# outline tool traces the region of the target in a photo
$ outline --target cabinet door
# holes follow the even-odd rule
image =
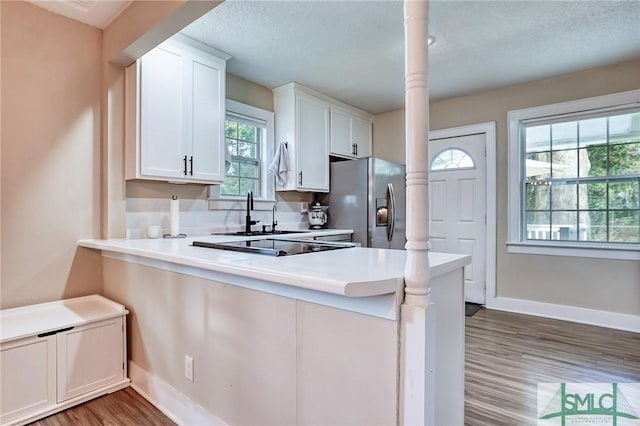
[[[57,395],[59,403],[80,395],[100,388],[124,379],[124,333],[122,316],[111,319],[97,322],[77,327],[71,330],[57,334],[57,359],[58,387]]]
[[[349,114],[339,109],[331,108],[331,139],[330,143],[331,147],[331,153],[338,155],[352,157],[354,156],[353,144],[351,134],[351,118]]]
[[[312,97],[301,94],[296,94],[296,135],[297,147],[296,151],[297,173],[297,189],[324,192],[329,192],[329,117],[330,113],[328,105]]]
[[[371,124],[369,120],[354,116],[351,120],[351,133],[352,143],[356,145],[356,149],[355,156],[358,158],[370,157],[372,155],[371,142]]]
[[[186,88],[183,79],[185,70],[184,57],[178,52],[161,47],[157,47],[142,57],[140,61],[140,151],[140,172],[142,176],[181,179],[185,178],[186,132],[184,94]]]
[[[225,91],[224,85],[224,69],[214,62],[199,58],[192,61],[191,76],[191,109],[192,113],[191,140],[192,147],[189,160],[193,162],[189,170],[189,178],[196,180],[212,182],[222,182],[224,178],[223,124]]]
[[[4,424],[12,420],[55,406],[56,402],[56,367],[55,363],[56,349],[56,339],[54,335],[39,338],[35,336],[3,344],[0,348],[0,423]]]

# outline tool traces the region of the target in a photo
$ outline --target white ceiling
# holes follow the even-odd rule
[[[227,0],[181,32],[186,35],[233,55],[227,64],[228,72],[270,88],[295,81],[374,114],[402,108],[404,104],[404,53],[403,2],[398,0],[341,1],[329,0],[269,1]],[[436,43],[429,48],[429,83],[431,100],[437,100],[542,79],[640,57],[640,0],[504,1],[435,1],[430,2],[429,33],[436,37]],[[29,0],[40,6],[103,29],[129,4],[131,0]]]
[[[224,51],[233,56],[228,62],[228,72],[272,88],[294,80],[336,98],[373,113],[378,113],[403,108],[404,102],[403,1],[262,1],[228,0],[182,31],[186,35]],[[429,48],[429,74],[430,96],[435,100],[531,81],[640,57],[640,1],[431,1],[429,32],[437,41]]]

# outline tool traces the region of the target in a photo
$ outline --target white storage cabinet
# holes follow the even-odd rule
[[[126,343],[125,316],[128,312],[123,306],[98,295],[88,296],[10,309],[0,311],[0,425],[22,425],[102,395],[127,387],[129,383],[126,367]]]
[[[275,123],[276,143],[287,142],[289,155],[289,170],[287,184],[283,187],[277,186],[276,190],[290,190],[324,192],[329,192],[329,167],[330,105],[310,90],[296,83],[291,83],[274,89]]]
[[[372,146],[371,129],[372,117],[367,113],[353,108],[349,108],[331,105],[331,141],[330,146],[332,155],[349,158],[361,158],[370,157],[372,153]]]
[[[229,56],[212,48],[184,38],[174,38],[163,43],[146,54],[126,70],[126,105],[125,109],[126,155],[125,179],[143,179],[205,184],[220,183],[224,180],[224,157],[225,83],[226,61]]]

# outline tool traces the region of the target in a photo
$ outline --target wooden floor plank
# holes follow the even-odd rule
[[[33,426],[156,426],[165,426],[176,425],[171,420],[149,402],[129,387],[124,389],[88,402],[32,423]]]
[[[483,309],[471,317],[466,317],[465,410],[465,424],[469,426],[532,425],[537,424],[537,383],[640,382],[640,334],[532,316]]]

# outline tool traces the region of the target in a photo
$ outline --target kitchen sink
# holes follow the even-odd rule
[[[193,241],[192,246],[213,249],[225,250],[276,256],[286,256],[298,254],[309,253],[354,247],[356,244],[346,243],[323,242],[300,240],[268,239],[262,240],[255,240],[214,243],[198,241]]]
[[[251,232],[242,231],[222,233],[214,233],[211,235],[239,236],[264,236],[281,235],[301,233],[310,232],[306,230],[276,230],[274,231],[249,231]]]

